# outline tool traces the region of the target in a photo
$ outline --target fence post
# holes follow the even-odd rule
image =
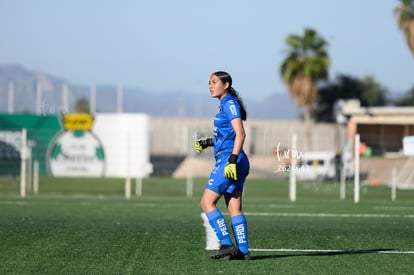
[[[186,184],[186,195],[189,199],[190,198],[193,196],[193,184],[192,169],[191,164],[190,167],[187,173],[189,173],[191,174],[188,174]]]
[[[130,176],[127,176],[125,180],[125,197],[128,201],[131,197],[131,180]]]
[[[33,193],[36,195],[38,195],[39,191],[39,164],[37,160],[35,160],[33,164]]]
[[[187,160],[188,160],[187,170],[186,183],[186,196],[190,199],[193,195],[193,184],[194,186],[193,177],[193,162],[195,158],[196,154],[195,153],[194,145],[197,140],[198,136],[197,129],[193,130],[194,129],[189,128],[187,132],[188,144]]]
[[[125,198],[129,200],[131,197],[131,178],[130,174],[131,156],[131,152],[130,154],[131,148],[131,132],[128,132],[127,143],[127,175],[125,181]]]
[[[394,167],[392,170],[392,175],[391,192],[391,200],[394,201],[396,200],[396,196],[397,182],[397,169]]]
[[[293,133],[292,138],[292,142],[290,159],[290,163],[291,167],[290,166],[289,185],[289,195],[291,202],[295,202],[296,200],[296,176],[295,172],[296,168],[296,157],[295,155],[297,151],[297,135]]]
[[[342,157],[341,165],[340,176],[340,198],[341,200],[345,200],[346,196],[346,180],[345,169],[345,165]]]
[[[140,176],[136,178],[136,185],[135,192],[137,197],[142,197],[142,177]]]
[[[22,198],[26,197],[26,168],[27,148],[27,129],[25,128],[22,129],[21,138],[21,164],[21,170],[20,189],[20,195]]]
[[[359,150],[360,144],[360,135],[358,134],[355,135],[354,150],[354,166],[355,164],[354,173],[354,201],[355,203],[359,203],[360,197],[360,174],[359,170],[360,164]]]
[[[14,83],[10,81],[9,83],[8,96],[8,112],[9,114],[13,114],[14,112]]]

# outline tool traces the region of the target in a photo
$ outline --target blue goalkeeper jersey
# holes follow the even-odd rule
[[[235,137],[236,135],[231,123],[232,120],[236,118],[241,118],[240,106],[237,101],[236,98],[229,94],[220,100],[220,104],[219,111],[216,115],[214,119],[214,153],[216,156],[219,152],[222,153],[231,153],[233,149]]]

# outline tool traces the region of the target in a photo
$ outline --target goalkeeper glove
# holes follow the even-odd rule
[[[210,138],[201,138],[197,140],[196,139],[195,146],[195,150],[197,153],[201,153],[203,149],[204,149],[210,146],[214,146],[214,142],[212,137],[208,137]]]
[[[237,175],[236,162],[237,164],[238,155],[232,154],[231,155],[227,163],[224,168],[224,176],[232,180],[237,180]]]

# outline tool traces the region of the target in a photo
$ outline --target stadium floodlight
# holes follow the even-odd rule
[[[93,115],[97,114],[96,113],[96,85],[94,84],[92,84],[90,88],[90,113]]]
[[[117,108],[117,113],[122,113],[123,111],[123,90],[122,85],[118,85],[116,95],[117,93],[117,100],[116,98]]]
[[[36,107],[35,105],[36,110],[36,114],[41,114],[42,106],[42,87],[40,81],[37,81],[36,86],[36,102],[35,100]]]
[[[127,171],[125,179],[125,198],[129,200],[131,197],[131,167],[130,169],[131,163],[131,131],[128,131],[127,138],[126,147],[127,145]]]
[[[10,81],[9,83],[8,92],[8,113],[10,114],[14,113],[14,83]]]
[[[69,87],[67,83],[63,83],[62,86],[62,102],[63,112],[67,112],[68,114],[70,106],[69,105],[69,96],[70,92]]]

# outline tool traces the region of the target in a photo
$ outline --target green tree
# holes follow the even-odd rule
[[[359,98],[362,92],[360,83],[358,79],[354,77],[346,75],[338,75],[334,81],[326,83],[326,84],[320,87],[318,94],[318,98],[316,106],[313,115],[317,121],[333,122],[335,119],[333,116],[334,106],[336,102],[340,99],[348,99]]]
[[[395,100],[394,104],[397,106],[406,106],[406,107],[410,106],[414,106],[414,85],[410,90],[405,93],[402,97],[396,100]]]
[[[399,0],[401,3],[401,5],[397,7],[394,11],[397,17],[398,26],[403,32],[405,36],[407,43],[408,46],[412,54],[414,55],[414,0]]]
[[[383,106],[388,103],[386,96],[388,91],[372,77],[365,77],[361,79],[346,75],[338,75],[334,82],[329,82],[320,88],[318,94],[318,98],[316,106],[314,110],[313,115],[317,121],[321,121],[332,122],[336,120],[333,116],[335,102],[341,99],[347,100],[350,99],[359,99],[361,103],[361,106]]]
[[[369,107],[370,106],[384,106],[388,103],[386,97],[388,92],[386,88],[384,87],[379,83],[372,77],[368,76],[361,79],[360,78],[360,83],[362,87],[362,91],[360,99],[361,101],[361,105]]]
[[[75,103],[75,112],[77,112],[90,113],[90,109],[89,100],[87,98],[83,97],[80,97]]]
[[[304,119],[306,130],[307,141],[309,149],[311,149],[311,112],[317,98],[318,84],[319,80],[326,80],[328,77],[329,57],[326,49],[327,43],[314,29],[305,28],[303,36],[292,34],[287,37],[286,42],[288,47],[287,52],[287,56],[280,67],[280,73],[289,90],[291,96],[296,102],[298,109],[304,109]]]

